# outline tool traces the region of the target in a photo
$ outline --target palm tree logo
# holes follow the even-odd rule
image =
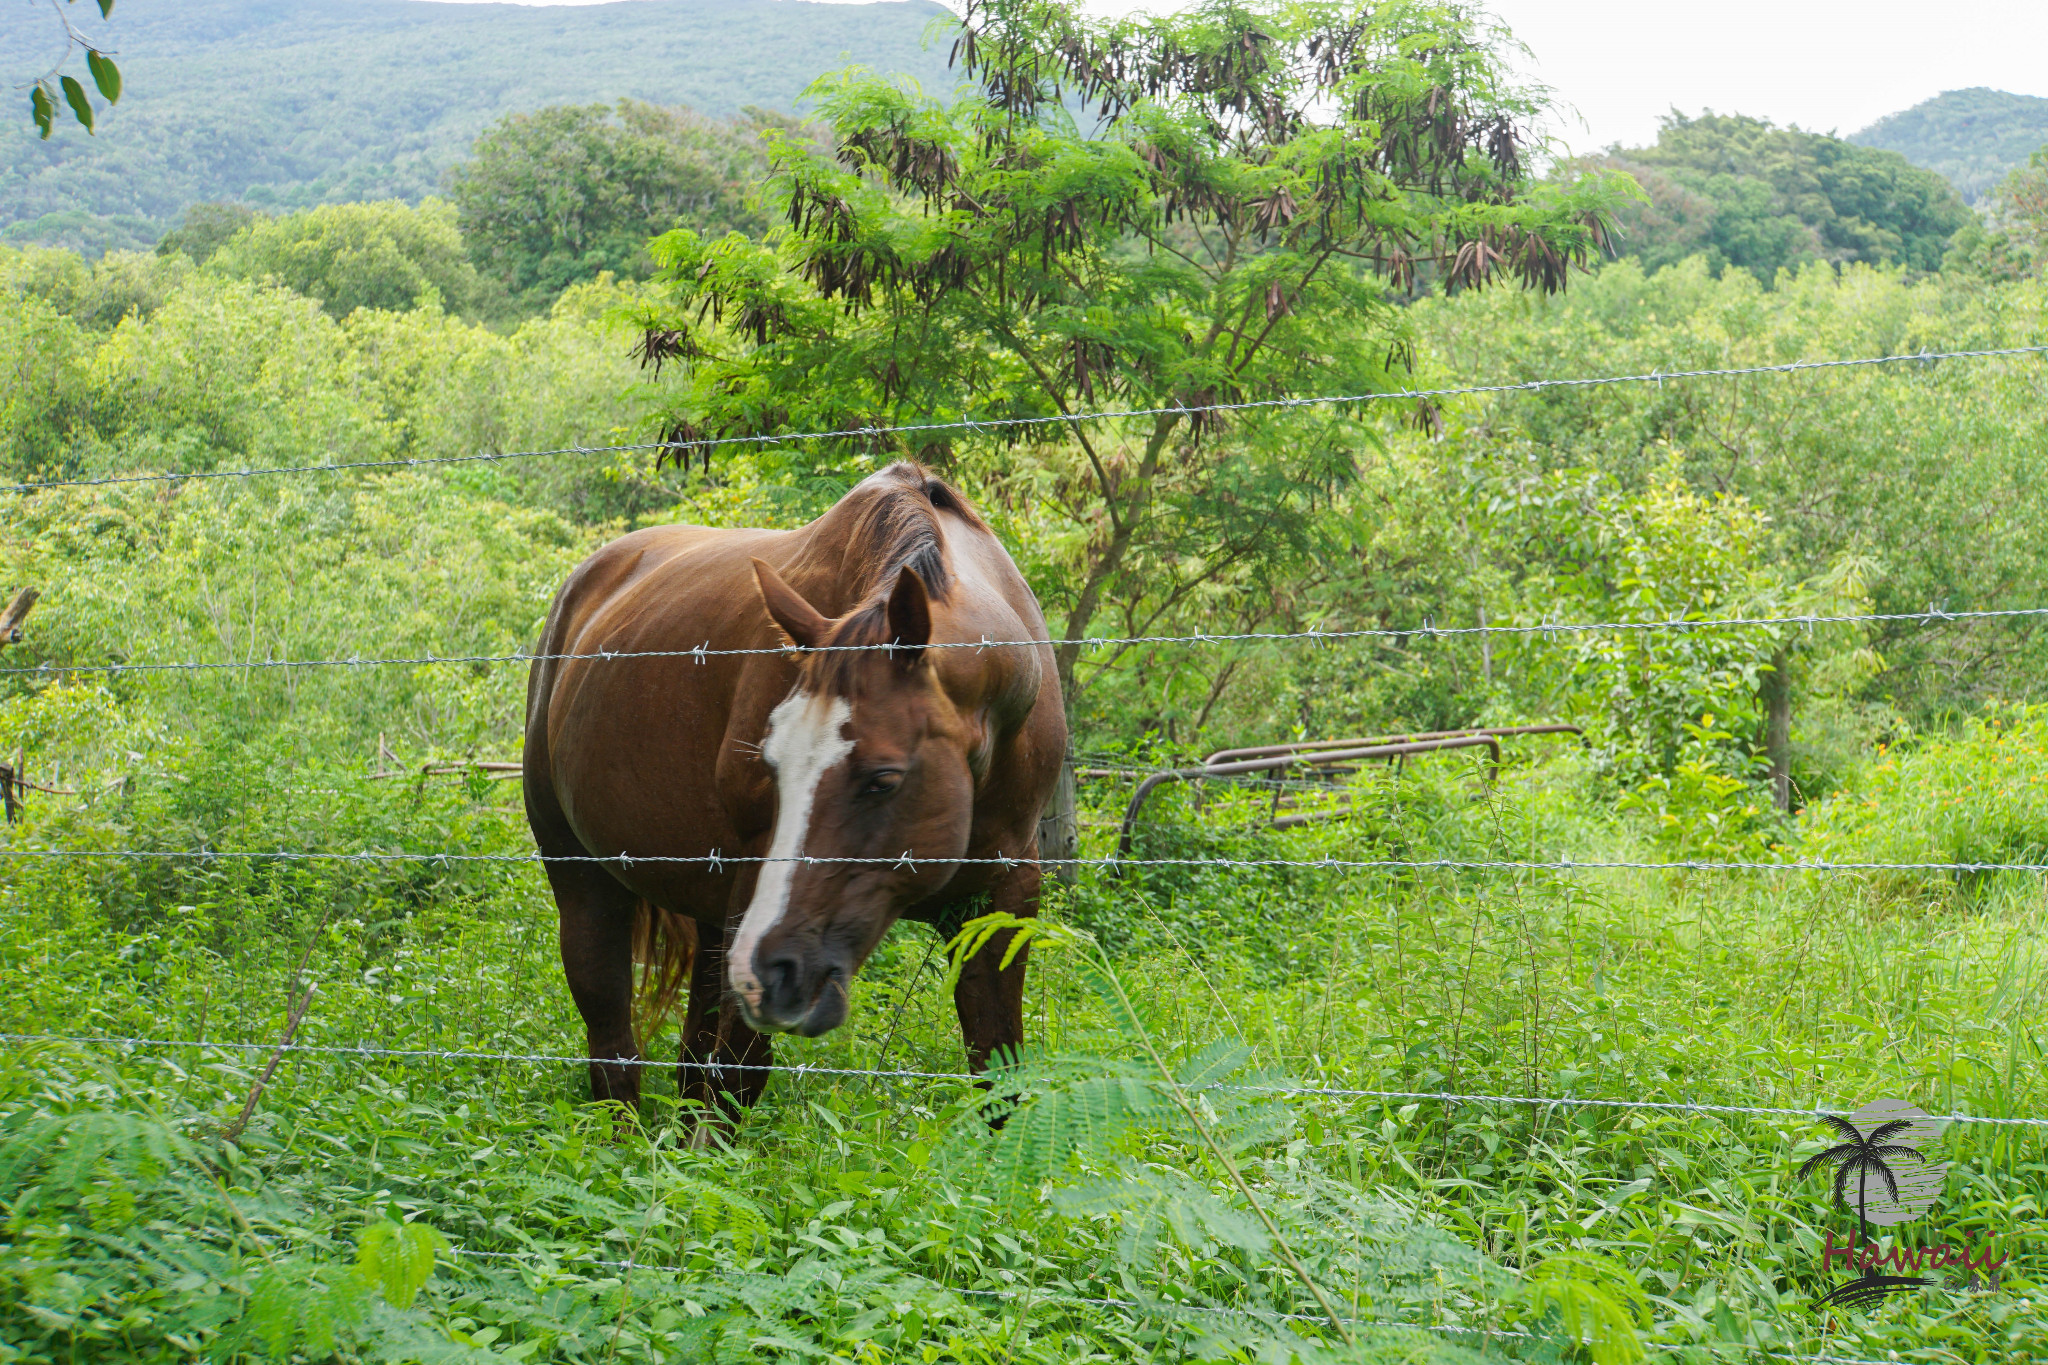
[[[1848,1180],[1854,1177],[1857,1183],[1857,1209],[1860,1235],[1868,1236],[1869,1181],[1874,1177],[1881,1181],[1890,1202],[1897,1203],[1901,1195],[1898,1178],[1889,1161],[1904,1158],[1924,1163],[1924,1159],[1914,1147],[1887,1141],[1916,1126],[1912,1119],[1896,1119],[1876,1124],[1866,1135],[1848,1118],[1830,1114],[1821,1117],[1846,1140],[1810,1157],[1797,1172],[1802,1179],[1827,1166],[1839,1163],[1834,1180],[1834,1201],[1837,1207],[1845,1205]]]
[[[1850,1116],[1822,1115],[1823,1119],[1842,1140],[1805,1160],[1798,1172],[1800,1179],[1834,1166],[1833,1201],[1838,1208],[1847,1205],[1853,1180],[1859,1241],[1867,1241],[1872,1226],[1902,1223],[1923,1215],[1933,1203],[1946,1172],[1946,1163],[1929,1164],[1914,1144],[1935,1136],[1939,1129],[1923,1113],[1896,1100],[1879,1100]],[[1881,1275],[1873,1265],[1818,1300],[1815,1307],[1867,1303],[1894,1292],[1934,1283],[1930,1278]],[[1910,1168],[1894,1163],[1913,1162]]]

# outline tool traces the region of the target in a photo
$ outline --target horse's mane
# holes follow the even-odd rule
[[[888,467],[868,483],[880,484],[857,510],[846,550],[847,565],[863,585],[862,602],[839,619],[825,644],[835,646],[887,644],[887,600],[904,566],[917,573],[933,602],[947,601],[953,588],[953,576],[945,561],[939,513],[949,512],[976,530],[987,532],[988,528],[961,493],[917,464],[903,460]],[[829,649],[813,654],[804,664],[809,685],[832,695],[849,691],[861,654]]]

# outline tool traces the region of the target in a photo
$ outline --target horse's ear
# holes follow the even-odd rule
[[[800,648],[815,648],[825,642],[832,623],[780,577],[772,567],[757,557],[752,562],[760,595],[770,616],[793,644]]]
[[[916,664],[922,657],[931,637],[931,615],[928,591],[922,578],[906,564],[900,571],[887,603],[886,614],[888,641],[896,647],[892,654],[898,663],[906,667]]]

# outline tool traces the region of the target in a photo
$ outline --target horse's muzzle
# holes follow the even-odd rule
[[[845,1021],[849,1004],[848,983],[852,975],[852,964],[823,952],[806,953],[788,947],[760,966],[761,993],[758,1006],[747,1010],[749,1024],[760,1031],[793,1033],[806,1037],[819,1037]]]

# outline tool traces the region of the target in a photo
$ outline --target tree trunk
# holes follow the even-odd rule
[[[1039,821],[1038,830],[1038,852],[1042,859],[1074,859],[1078,852],[1078,824],[1076,774],[1070,753],[1063,761],[1057,781]],[[1063,883],[1070,886],[1076,883],[1078,870],[1070,861],[1046,870]]]
[[[1132,492],[1116,519],[1116,529],[1108,543],[1090,566],[1084,585],[1068,615],[1065,636],[1070,641],[1085,635],[1106,589],[1121,567],[1135,537],[1138,522],[1150,498],[1151,481],[1157,472],[1160,456],[1178,422],[1177,415],[1167,414],[1156,418],[1138,471],[1117,490],[1102,488],[1104,500],[1111,500],[1126,488]],[[1056,648],[1056,660],[1063,698],[1071,709],[1074,686],[1075,668],[1082,646],[1069,643]]]
[[[1768,762],[1774,804],[1779,811],[1789,811],[1791,797],[1790,756],[1791,688],[1789,674],[1789,650],[1782,646],[1772,656],[1770,673],[1764,679],[1760,689],[1766,708],[1765,752]]]

